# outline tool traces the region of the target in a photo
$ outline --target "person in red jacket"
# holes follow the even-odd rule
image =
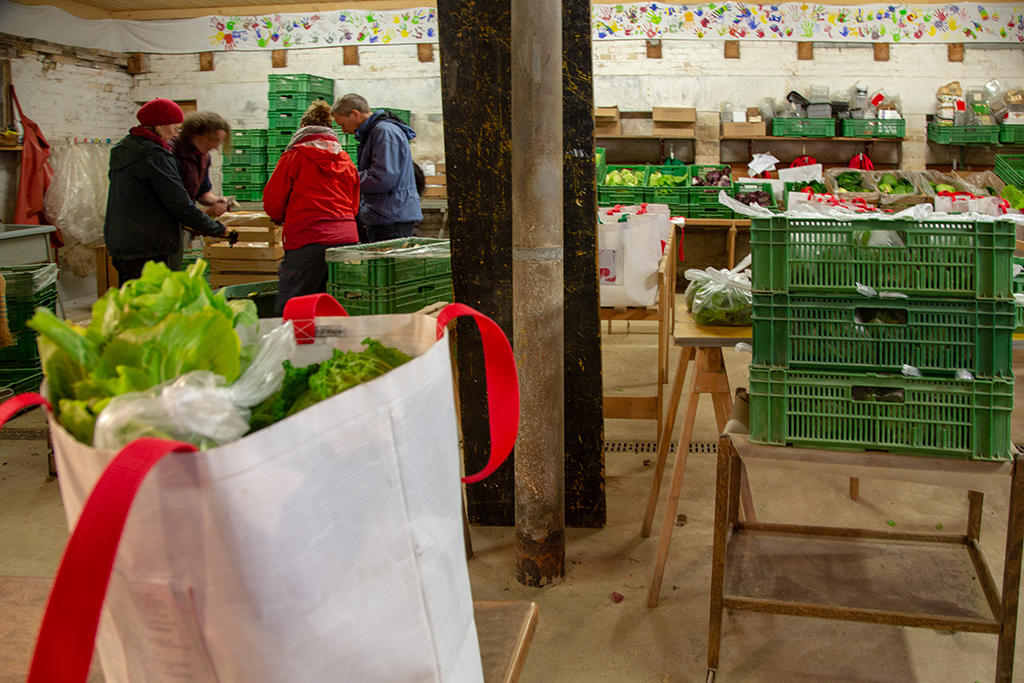
[[[355,166],[330,126],[331,118],[330,105],[322,100],[312,104],[301,119],[300,126],[282,155],[264,189],[264,210],[275,223],[283,224],[284,257],[280,265],[276,311],[281,316],[285,304],[291,297],[326,291],[327,271],[325,252],[327,248],[358,243],[358,234],[355,218],[359,208],[359,177]]]

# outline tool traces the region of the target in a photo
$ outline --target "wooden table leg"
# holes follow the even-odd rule
[[[653,576],[648,599],[648,607],[657,607],[672,532],[675,526],[675,519],[698,405],[704,382],[702,375],[707,370],[709,349],[705,348],[697,348],[696,353],[694,378],[689,395],[682,433],[678,442],[669,495],[665,508]]]
[[[735,249],[738,230],[734,221],[728,231],[728,268],[731,269],[735,266]]]
[[[851,500],[856,501],[859,499],[859,478],[851,477],[849,480],[849,496]]]
[[[723,432],[732,410],[731,391],[725,367],[721,348],[716,348],[708,351],[714,351],[709,360],[710,371],[715,376],[710,378],[709,385],[712,395],[719,434]],[[745,521],[756,522],[756,515],[754,508],[745,466],[740,462],[740,482],[741,500]]]
[[[725,553],[729,530],[728,512],[729,508],[730,479],[729,472],[733,455],[731,441],[727,435],[719,439],[716,481],[711,583],[707,665],[709,670],[716,670],[719,663],[723,608]]]
[[[689,361],[693,359],[695,351],[693,347],[681,347],[679,357],[679,362],[669,402],[668,411],[663,421],[662,429],[659,433],[657,457],[654,474],[642,524],[640,536],[644,538],[649,537],[657,504],[667,458],[667,454],[675,424],[676,416]]]
[[[1022,543],[1024,543],[1024,475],[1021,471],[1021,461],[1018,459],[1014,466],[1010,495],[1002,591],[1002,621],[998,642],[995,680],[999,683],[1011,683],[1013,678],[1013,670],[1022,556]]]

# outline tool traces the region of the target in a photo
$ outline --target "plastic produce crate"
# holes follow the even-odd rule
[[[223,188],[224,194],[234,196],[237,201],[254,202],[262,202],[263,198],[263,185],[244,184],[230,185],[224,183]]]
[[[773,210],[777,208],[775,199],[772,187],[770,183],[747,182],[738,182],[734,184],[734,192],[733,196],[737,196],[744,193],[763,191],[768,195],[768,205],[761,208],[767,208]],[[785,200],[783,197],[783,204]]]
[[[32,391],[38,391],[43,380],[43,374],[37,357],[35,361],[21,365],[17,365],[5,362],[0,369],[0,388],[9,388],[13,394],[17,394]]]
[[[233,129],[230,136],[231,140],[231,147],[234,149],[245,149],[266,147],[267,141],[267,129]]]
[[[268,171],[266,165],[251,167],[237,167],[229,166],[224,168],[223,173],[223,183],[229,185],[249,184],[262,186],[266,183],[268,176]]]
[[[644,189],[643,185],[646,174],[646,167],[642,165],[607,165],[605,176],[600,178],[597,188],[598,204],[602,206],[627,205],[637,205],[644,203]],[[636,173],[640,179],[640,184],[636,186],[608,185],[604,184],[608,174],[613,171],[627,169]]]
[[[1014,225],[1007,221],[958,220],[928,221],[866,219],[852,220],[776,217],[756,218],[751,221],[751,244],[754,264],[752,286],[755,291],[789,293],[856,295],[858,282],[878,291],[900,292],[909,296],[1005,299],[1011,298],[1011,260],[1015,244]],[[905,246],[862,246],[879,230],[896,232]]]
[[[409,110],[393,108],[394,107],[382,107],[388,111],[389,111],[407,125],[409,125],[411,120],[411,111]]]
[[[728,196],[734,196],[734,183],[727,186],[694,186],[693,182],[696,177],[703,176],[710,170],[723,170],[731,173],[731,168],[727,165],[690,165],[689,170],[689,178],[687,182],[686,201],[686,216],[693,218],[733,218],[733,211],[719,202],[718,198],[720,191],[724,190]]]
[[[905,119],[841,119],[841,129],[843,137],[888,138],[905,138]]]
[[[928,140],[936,143],[952,145],[977,144],[996,144],[999,140],[999,126],[945,126],[929,121],[927,129]]]
[[[644,202],[651,203],[667,204],[672,215],[684,215],[688,205],[688,190],[687,186],[689,175],[689,167],[685,165],[667,165],[663,166],[648,166],[644,181]],[[657,171],[666,176],[673,176],[683,179],[679,186],[655,187],[650,186],[652,174]]]
[[[294,94],[303,94],[321,96],[329,101],[333,101],[334,87],[334,79],[307,74],[277,74],[268,76],[269,90],[269,95]]]
[[[1024,189],[1024,155],[995,155],[994,172],[1005,182],[1016,186],[1016,187]]]
[[[999,141],[1005,144],[1024,144],[1024,125],[1016,124],[1000,124]]]
[[[772,135],[784,137],[834,137],[836,133],[836,119],[832,118],[773,118],[772,123]]]
[[[267,162],[267,148],[233,148],[224,154],[224,163],[226,168],[250,168],[254,167],[265,166]]]
[[[56,285],[51,283],[29,300],[21,300],[7,297],[7,319],[10,332],[14,340],[14,344],[0,349],[0,364],[33,362],[38,365],[39,355],[36,339],[38,334],[27,325],[28,320],[32,318],[37,308],[46,308],[56,313]]]
[[[272,115],[280,113],[296,113],[300,115],[304,113],[313,102],[317,100],[323,100],[331,106],[333,103],[330,97],[326,97],[310,94],[273,94],[268,97],[268,113]]]
[[[352,143],[350,144],[342,144],[342,150],[348,153],[353,163],[357,163],[358,159],[358,155],[359,143]]]
[[[869,374],[851,375],[832,372],[798,371],[750,366],[750,440],[757,443],[848,450],[874,449],[902,453],[984,460],[1011,460],[1010,426],[1013,398],[1013,381],[1008,379],[952,380]]]
[[[359,287],[391,287],[429,279],[451,276],[450,242],[446,239],[411,237],[373,243],[331,248],[326,251],[325,257],[328,268],[328,282],[335,285]]]
[[[1024,331],[1024,306],[1017,304],[1015,306],[1015,329],[1018,331]],[[1024,293],[1024,274],[1012,279],[1012,284],[1013,294]],[[1024,266],[1024,258],[1015,256],[1013,259],[1013,264]]]
[[[349,315],[364,315],[414,312],[430,304],[440,302],[449,302],[453,300],[453,287],[450,275],[391,287],[375,287],[361,288],[351,285],[341,285],[328,282],[328,291],[346,310]]]
[[[900,373],[904,364],[918,368],[925,375],[952,377],[958,369],[968,370],[977,377],[1013,377],[1011,349],[1015,310],[1012,302],[991,300],[904,300],[843,297],[803,297],[785,294],[754,292],[753,297],[754,365],[795,369],[818,369],[839,372],[871,372]]]
[[[298,130],[302,116],[302,112],[268,112],[268,129],[275,131],[286,131],[293,133]]]
[[[278,279],[265,281],[226,286],[218,290],[229,300],[248,299],[254,301],[257,309],[258,318],[269,318],[276,317],[275,304],[278,287]]]
[[[595,169],[598,182],[604,179],[606,171],[606,150],[602,147],[597,147],[595,150]]]

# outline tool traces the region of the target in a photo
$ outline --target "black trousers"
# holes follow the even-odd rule
[[[153,257],[126,259],[111,258],[114,268],[118,271],[119,285],[123,285],[127,280],[140,278],[145,263],[149,261],[162,262],[168,265],[171,270],[181,270],[183,254],[180,251],[175,254],[171,254],[161,257]]]
[[[365,243],[369,243],[401,238],[407,237],[411,237],[416,223],[412,221],[380,225],[370,225],[362,226],[360,237],[360,242]]]
[[[278,291],[275,302],[276,315],[281,316],[288,300],[297,296],[326,292],[327,276],[327,267],[325,259],[325,250],[335,246],[346,246],[342,244],[331,245],[309,244],[294,250],[287,250],[279,267]]]

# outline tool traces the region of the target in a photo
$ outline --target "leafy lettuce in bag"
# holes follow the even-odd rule
[[[749,271],[739,271],[749,262],[749,258],[734,271],[721,270],[709,267],[703,271],[692,269],[686,271],[685,276],[691,282],[686,291],[685,295],[688,307],[697,325],[718,326],[751,326],[752,312],[752,298]]]
[[[93,305],[91,321],[84,327],[61,320],[45,309],[38,309],[28,324],[39,333],[38,342],[50,399],[60,423],[81,443],[92,444],[96,418],[113,397],[131,392],[141,392],[195,370],[206,370],[222,377],[230,385],[244,370],[253,351],[244,349],[235,327],[252,325],[258,321],[254,302],[247,300],[226,301],[223,295],[213,293],[203,276],[207,266],[201,259],[182,272],[173,272],[163,263],[147,262],[139,279],[126,282],[120,289],[111,289]]]

